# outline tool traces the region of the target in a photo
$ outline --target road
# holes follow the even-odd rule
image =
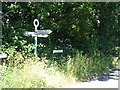
[[[113,69],[106,73],[98,76],[98,77],[86,82],[73,83],[65,87],[68,88],[118,88],[118,82],[120,78],[119,79],[120,75],[120,68],[115,68],[117,69]]]

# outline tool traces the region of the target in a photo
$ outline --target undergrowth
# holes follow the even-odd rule
[[[0,66],[0,80],[1,86],[0,84],[0,89],[5,88],[52,88],[63,87],[65,85],[75,81],[73,77],[71,76],[69,76],[69,77],[65,75],[65,74],[61,72],[56,70],[57,67],[51,66],[53,67],[47,68],[46,65],[45,66],[44,62],[32,62],[30,63],[26,63],[23,68],[15,67]]]
[[[87,57],[82,55],[78,53],[74,58],[69,58],[69,59],[67,63],[67,73],[73,74],[71,75],[77,78],[75,79],[82,81],[93,78],[93,77],[98,75],[99,74],[105,73],[104,72],[109,70],[109,69],[113,68],[118,65],[118,61],[119,63],[117,56],[116,58],[112,56],[110,57],[103,56],[95,57]]]
[[[97,75],[102,73],[118,65],[119,60],[119,57],[107,56],[103,55],[93,56],[82,55],[81,53],[77,53],[74,55],[63,56],[61,55],[55,55],[57,56],[50,59],[45,58],[47,57],[38,57],[33,54],[29,53],[25,53],[25,51],[17,51],[13,48],[9,48],[11,49],[6,49],[3,52],[8,54],[8,57],[6,61],[6,65],[4,66],[1,65],[0,68],[0,80],[1,86],[0,84],[0,89],[3,88],[55,88],[64,87],[69,84],[77,81],[84,81],[93,78],[93,76],[97,76]],[[60,56],[59,57],[59,58],[56,57]]]

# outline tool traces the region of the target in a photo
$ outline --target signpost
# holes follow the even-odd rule
[[[38,30],[34,33],[37,35],[46,35],[52,33],[52,31],[50,30]]]
[[[63,53],[63,50],[53,50],[53,54],[58,53]]]
[[[0,54],[0,58],[7,58],[7,54]]]
[[[27,36],[40,37],[47,38],[49,36],[46,34],[39,34],[35,32],[30,32],[26,31],[24,35]],[[41,29],[41,31],[42,31],[42,30]]]
[[[5,65],[6,61],[5,63],[5,58],[7,58],[7,54],[0,54],[0,60],[1,58],[0,63],[1,66],[2,64]]]
[[[46,38],[49,36],[47,35],[53,32],[50,30],[38,30],[37,28],[39,25],[39,21],[36,19],[35,18],[33,23],[35,27],[35,32],[32,32],[26,31],[24,35],[26,36],[30,36],[34,37],[34,43],[35,47],[34,52],[36,56],[37,54],[37,37],[41,37]]]

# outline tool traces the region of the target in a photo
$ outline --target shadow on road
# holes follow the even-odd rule
[[[120,72],[120,68],[117,68],[113,69],[103,74],[99,75],[98,76],[98,77],[91,79],[87,81],[79,82],[72,84],[71,84],[66,87],[73,88],[117,88],[118,86],[118,80],[120,76],[119,74]]]
[[[112,70],[104,74],[99,75],[98,77],[92,80],[93,81],[97,80],[100,81],[107,81],[111,79],[115,80],[119,80],[120,74],[119,76],[120,69],[112,69]]]

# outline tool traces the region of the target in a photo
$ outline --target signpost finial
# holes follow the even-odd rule
[[[39,23],[38,19],[34,19],[34,22],[33,23],[35,27],[35,30],[37,30],[38,25],[39,27]]]

